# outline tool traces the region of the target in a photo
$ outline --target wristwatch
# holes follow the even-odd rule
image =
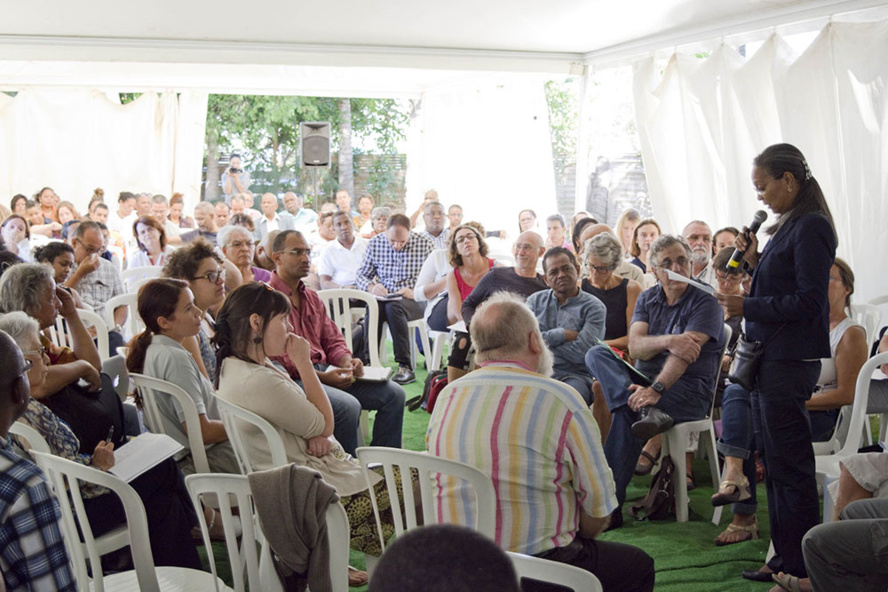
[[[654,381],[650,386],[653,390],[662,395],[665,392],[666,388],[662,383],[658,381]]]

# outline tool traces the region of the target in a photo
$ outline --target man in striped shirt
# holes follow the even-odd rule
[[[504,549],[575,565],[596,574],[605,590],[652,591],[654,582],[653,559],[633,546],[594,540],[607,525],[609,515],[617,506],[614,482],[603,453],[598,427],[587,405],[573,388],[550,378],[553,359],[542,338],[535,316],[518,296],[499,292],[482,304],[472,319],[471,333],[479,369],[449,385],[438,398],[427,435],[427,448],[431,454],[476,466],[491,476],[497,495],[495,539]],[[462,483],[441,476],[434,492],[440,522],[473,524],[478,509]]]

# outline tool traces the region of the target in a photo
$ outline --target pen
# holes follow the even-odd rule
[[[111,442],[111,438],[113,437],[114,430],[114,426],[113,424],[109,430],[109,431],[105,440],[107,442]]]

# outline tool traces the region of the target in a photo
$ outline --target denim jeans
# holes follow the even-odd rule
[[[751,498],[743,502],[736,502],[732,504],[732,512],[736,514],[753,515],[757,510],[756,489],[756,470],[754,454],[755,444],[751,413],[750,393],[740,386],[735,384],[729,384],[723,393],[722,406],[722,433],[721,438],[717,444],[718,450],[724,455],[743,459],[743,474],[748,480],[751,494]]]
[[[591,377],[586,378],[577,376],[566,376],[555,379],[574,388],[580,395],[586,403],[587,405],[591,406],[593,400],[592,385],[592,381]]]
[[[815,474],[815,462],[811,436],[811,426],[805,403],[810,398],[820,372],[820,361],[766,360],[762,362],[756,377],[756,386],[751,395],[755,438],[761,450],[766,470],[766,484],[769,506],[770,531],[776,554],[767,564],[774,572],[782,571],[805,578],[807,574],[802,554],[802,540],[807,531],[820,522],[819,502]]]
[[[625,501],[626,488],[633,475],[637,459],[645,442],[631,435],[631,426],[637,419],[637,413],[628,407],[629,387],[633,382],[634,372],[630,378],[630,371],[604,346],[595,346],[586,354],[586,364],[591,374],[597,378],[601,384],[607,404],[612,414],[612,425],[604,447],[605,456],[612,470],[618,503],[622,506]],[[655,406],[672,417],[676,423],[698,420],[706,417],[711,405],[711,398],[695,393],[684,392],[668,389]]]

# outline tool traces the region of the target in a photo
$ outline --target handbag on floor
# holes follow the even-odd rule
[[[420,397],[415,397],[406,402],[406,405],[411,412],[421,408],[432,414],[438,394],[448,385],[447,371],[444,369],[432,372],[429,372],[425,380],[423,392]]]
[[[674,476],[675,466],[670,456],[666,455],[660,460],[660,469],[655,473],[647,496],[639,502],[631,506],[629,513],[638,520],[663,520],[675,513]]]

